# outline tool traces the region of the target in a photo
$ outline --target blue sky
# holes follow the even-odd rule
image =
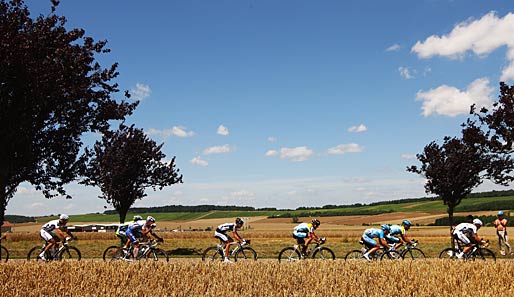
[[[499,96],[499,80],[512,84],[514,80],[514,9],[509,1],[430,0],[422,1],[312,1],[303,0],[157,1],[147,4],[140,1],[64,1],[56,12],[68,18],[67,28],[81,27],[96,40],[107,40],[111,53],[97,57],[104,67],[119,61],[119,89],[132,91],[133,97],[142,100],[135,114],[128,119],[158,142],[164,142],[163,150],[170,158],[174,155],[184,177],[184,183],[156,192],[148,190],[148,196],[135,206],[218,204],[286,208],[361,203],[425,196],[424,179],[405,170],[407,166],[420,164],[414,157],[431,141],[441,142],[444,135],[457,136],[472,103],[489,106]],[[7,208],[7,214],[40,215],[54,213],[82,213],[103,211],[106,203],[98,198],[99,190],[71,184],[68,189],[73,199],[46,199],[28,184],[21,184]],[[49,13],[50,1],[32,0],[27,2],[33,16]],[[486,183],[477,190],[505,189]],[[97,138],[93,134],[84,138],[89,144]]]

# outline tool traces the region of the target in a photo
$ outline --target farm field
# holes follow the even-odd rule
[[[223,296],[235,294],[239,296],[514,296],[514,262],[501,260],[495,263],[479,262],[463,262],[443,260],[431,260],[423,262],[376,262],[372,263],[348,262],[337,260],[319,262],[315,261],[281,264],[269,261],[246,262],[229,264],[186,261],[163,263],[139,262],[135,263],[90,261],[45,263],[25,262],[11,262],[0,264],[0,291],[5,296],[37,296],[44,292],[50,296]],[[59,281],[48,281],[49,276],[56,275],[56,271],[60,277]],[[496,282],[498,271],[503,271],[502,282]]]

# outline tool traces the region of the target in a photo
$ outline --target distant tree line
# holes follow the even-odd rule
[[[498,217],[493,215],[494,216],[474,216],[474,218],[478,218],[479,219],[483,222],[485,226],[492,226],[493,221]],[[433,224],[429,224],[429,226],[448,226],[449,222],[449,218],[445,216],[445,218],[436,219],[434,223]],[[455,217],[454,218],[454,224],[459,224],[465,222],[466,222],[466,217],[457,216]],[[514,226],[514,217],[510,217],[510,213],[506,213],[505,217],[508,221],[507,227],[508,226]]]
[[[18,215],[5,215],[5,220],[11,223],[21,223],[32,222],[36,222],[35,218],[34,217],[30,217]]]
[[[149,207],[140,207],[130,208],[129,213],[157,213],[180,212],[198,212],[221,211],[253,211],[257,210],[253,207],[245,206],[228,206],[206,205],[189,206],[177,205],[167,205],[169,206]],[[106,214],[116,214],[119,213],[115,210],[107,210],[103,212]]]

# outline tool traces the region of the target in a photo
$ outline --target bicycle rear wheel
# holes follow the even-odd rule
[[[299,251],[292,247],[289,247],[282,249],[279,254],[278,257],[279,262],[296,262],[300,260],[301,258]]]
[[[412,248],[405,250],[401,255],[404,260],[417,260],[415,261],[425,260],[426,258],[426,257],[423,251],[422,251],[418,248]]]
[[[316,249],[315,250],[312,257],[312,258],[318,260],[335,260],[335,256],[334,252],[330,249],[326,247],[321,247]]]
[[[121,260],[125,255],[125,254],[122,248],[118,246],[110,246],[104,251],[103,256],[103,260],[106,261],[110,261]]]
[[[224,260],[224,256],[222,252],[219,250],[217,246],[211,246],[213,247],[209,247],[203,252],[202,257],[202,261],[222,261]]]
[[[41,246],[37,246],[35,247],[34,247],[28,252],[27,257],[27,261],[43,261],[39,256],[43,249]],[[49,259],[49,254],[48,251],[45,255],[46,258]]]
[[[451,260],[457,259],[457,255],[459,252],[457,249],[453,248],[447,248],[440,252],[439,257],[441,259],[453,259]]]
[[[388,251],[383,251],[385,252],[381,255],[380,260],[403,260],[403,258],[401,257],[399,252],[395,250],[386,250]]]
[[[0,246],[0,262],[7,262],[9,258],[9,254],[8,250],[4,246]]]
[[[363,254],[361,250],[353,250],[349,252],[345,255],[345,261],[367,261],[363,256]]]
[[[72,246],[68,246],[62,250],[54,260],[67,261],[80,261],[81,259],[81,254],[78,248]]]
[[[235,255],[234,257],[234,261],[246,261],[244,260],[256,261],[257,259],[257,255],[256,251],[252,248],[248,247],[243,247],[243,248],[238,250]]]

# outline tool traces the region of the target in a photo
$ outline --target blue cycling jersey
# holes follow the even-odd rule
[[[390,235],[392,236],[397,235],[405,234],[405,230],[402,226],[396,225],[392,225],[390,226],[391,230],[389,234]]]
[[[371,238],[385,238],[384,231],[381,229],[371,228],[364,230],[364,235]]]

